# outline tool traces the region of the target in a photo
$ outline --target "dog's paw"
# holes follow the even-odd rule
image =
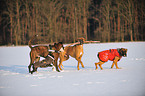
[[[55,66],[52,66],[52,71],[55,71]]]
[[[29,73],[33,74],[33,71],[29,72]]]
[[[84,65],[82,65],[82,68],[84,68]]]
[[[117,68],[115,69],[123,69],[119,67]]]
[[[76,68],[79,70],[80,70],[80,68]]]

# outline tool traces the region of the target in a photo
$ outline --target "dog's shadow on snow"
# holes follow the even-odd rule
[[[24,65],[14,65],[10,66],[0,66],[0,70],[9,71],[10,72],[23,74],[27,74],[28,72],[28,68],[27,70],[28,67]]]
[[[75,70],[77,69],[77,66],[68,66],[70,65],[66,66],[65,64],[64,69]],[[83,69],[85,70],[86,69],[94,69],[94,67],[86,66],[83,68],[81,66],[78,68]]]

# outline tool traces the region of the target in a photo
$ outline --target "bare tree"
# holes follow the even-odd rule
[[[110,42],[110,18],[111,4],[111,0],[103,0],[100,8],[100,12],[101,16],[100,14],[101,17],[99,18],[102,18],[103,25],[102,23],[103,27],[102,25],[103,29],[102,32],[102,36],[103,42],[107,42],[106,41]]]
[[[5,23],[6,22],[7,22],[5,26],[2,26],[7,28],[10,23],[10,44],[14,43],[13,42],[13,30],[15,25],[14,18],[15,17],[14,10],[14,5],[15,7],[14,2],[15,4],[14,0],[11,1],[7,0],[6,3],[7,5],[6,10],[4,10],[2,14],[8,16],[5,18],[3,18]]]

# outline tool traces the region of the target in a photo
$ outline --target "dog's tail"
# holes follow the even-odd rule
[[[37,35],[33,36],[29,41],[28,44],[31,49],[32,47],[31,43],[32,41],[33,40],[39,35]]]

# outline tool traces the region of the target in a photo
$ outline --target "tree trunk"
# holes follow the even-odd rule
[[[128,31],[128,23],[129,22],[125,21],[125,35],[127,35]]]
[[[143,2],[145,1],[142,0],[141,7],[141,39],[142,41],[145,40],[144,37],[144,14],[145,14],[143,10],[145,9],[143,9],[144,7],[144,3]]]
[[[12,40],[13,36],[12,38],[13,32],[13,28],[12,30],[13,23],[13,19],[11,15],[10,16],[10,40],[11,46],[13,42]]]
[[[19,11],[19,0],[16,1],[16,5],[17,17],[17,31],[15,32],[18,32],[14,35],[16,35],[16,45],[19,45],[17,44],[21,45],[21,35],[20,24]]]
[[[45,31],[44,20],[43,21],[43,36],[47,35],[45,33]]]
[[[88,40],[87,35],[87,20],[85,7],[86,7],[85,1],[84,3],[84,29],[85,39]]]
[[[120,31],[121,35],[121,41],[124,42],[124,23],[121,27],[121,33]]]
[[[108,32],[107,38],[108,36],[108,42],[110,42],[110,1],[107,6],[107,34]]]
[[[35,6],[33,1],[33,3],[32,16],[33,17],[32,22],[33,35],[31,36],[36,35],[36,25],[35,18],[36,20],[35,15],[36,17],[35,10]]]
[[[118,24],[117,28],[118,30],[117,37],[117,41],[120,41],[120,15],[119,4],[118,5],[118,15],[117,20]]]
[[[35,8],[36,11],[35,16],[35,26],[36,34],[38,34],[38,30],[37,25],[38,27],[37,22],[37,17],[38,11],[36,7]]]
[[[114,40],[117,41],[116,36],[116,32],[117,34],[116,29],[116,21],[115,16],[113,11],[113,17],[114,25],[113,23],[114,29],[113,28],[114,34]]]
[[[5,33],[5,27],[3,25],[3,40],[5,44],[6,42],[6,33],[5,35],[6,31]]]
[[[129,20],[130,26],[129,24],[130,32],[130,40],[133,41],[133,31],[132,27],[133,21],[132,12],[133,10],[130,8],[134,6],[131,6],[131,4],[132,2],[128,0],[129,7],[128,5],[129,11]]]
[[[76,39],[75,36],[76,38],[75,31],[76,31],[75,28],[76,28],[75,25],[76,21],[75,23],[75,14],[76,16],[75,11],[75,4],[72,4],[72,10],[73,8],[74,12],[72,12],[73,24],[74,28],[73,26],[73,41],[74,43]]]
[[[136,42],[138,39],[138,15],[137,8],[137,4],[136,4],[135,17],[134,30],[134,38]]]
[[[26,19],[25,28],[25,32],[24,37],[25,35],[25,40],[24,44],[26,44],[26,37],[27,31],[28,21]]]

